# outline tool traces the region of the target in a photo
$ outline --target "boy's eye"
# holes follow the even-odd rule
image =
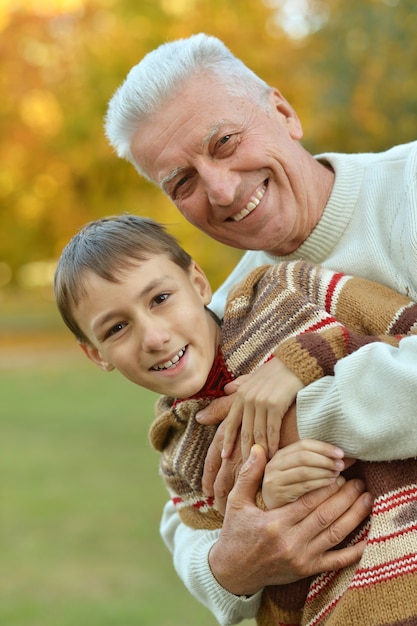
[[[152,302],[156,305],[160,304],[166,300],[169,296],[167,293],[162,293],[164,294],[160,294],[153,298]]]
[[[119,332],[124,328],[126,324],[124,323],[117,323],[109,329],[105,335],[105,339]]]

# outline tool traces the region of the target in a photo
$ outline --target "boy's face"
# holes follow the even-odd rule
[[[211,291],[208,281],[201,269],[194,262],[186,272],[165,255],[159,254],[130,266],[119,277],[119,283],[109,282],[90,271],[85,277],[87,295],[83,296],[75,312],[76,319],[91,344],[80,344],[86,355],[104,370],[116,369],[124,376],[133,382],[157,393],[183,398],[193,395],[203,387],[211,368],[217,349],[219,331],[216,323],[204,308],[211,300]]]

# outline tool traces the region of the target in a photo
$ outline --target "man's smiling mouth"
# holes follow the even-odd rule
[[[151,369],[155,371],[170,369],[176,366],[185,353],[186,349],[186,347],[181,348],[178,352],[172,359],[157,365],[153,366]]]
[[[238,222],[242,220],[246,217],[257,207],[264,196],[266,191],[267,185],[267,181],[263,184],[262,188],[257,191],[250,199],[248,203],[245,208],[244,208],[238,213],[228,218],[228,221]]]

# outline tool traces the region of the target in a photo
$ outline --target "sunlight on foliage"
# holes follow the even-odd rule
[[[23,96],[21,100],[19,110],[23,122],[32,129],[42,134],[49,135],[55,135],[61,130],[62,124],[62,113],[61,108],[55,96],[50,92],[38,89],[34,89]]]
[[[2,13],[7,14],[13,11],[15,12],[23,9],[38,15],[47,16],[55,15],[59,13],[70,13],[79,10],[84,7],[85,0],[2,0],[2,3],[0,7],[0,14]]]
[[[379,150],[414,139],[417,102],[415,79],[417,72],[417,4],[412,0],[263,0],[175,0],[39,0],[2,0],[0,7],[0,87],[0,127],[2,135],[0,146],[0,261],[12,269],[10,284],[16,284],[20,266],[57,259],[63,246],[84,223],[98,217],[127,211],[147,215],[166,223],[206,271],[215,287],[225,278],[243,252],[217,244],[185,221],[165,196],[151,184],[139,178],[132,166],[116,157],[104,137],[103,120],[108,100],[132,66],[152,48],[166,41],[204,31],[216,35],[271,85],[278,88],[295,108],[304,126],[303,145],[314,153],[337,149],[345,152]]]
[[[310,0],[263,0],[267,5],[275,9],[274,21],[280,25],[289,36],[295,39],[300,39],[307,36],[323,27],[328,19],[329,15],[329,8],[325,2],[313,2]]]

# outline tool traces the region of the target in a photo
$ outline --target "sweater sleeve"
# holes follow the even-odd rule
[[[196,412],[208,405],[208,400],[198,399],[190,399],[180,402],[174,407],[174,399],[163,395],[157,401],[155,407],[155,419],[149,430],[149,440],[153,447],[160,452],[159,474],[162,478],[183,522],[193,528],[210,530],[221,527],[224,518],[216,509],[213,498],[205,496],[202,490],[201,481],[206,454],[216,430],[216,425],[201,425],[195,419]]]
[[[232,290],[229,295],[222,327],[222,347],[227,364],[236,376],[251,373],[273,353],[306,385],[334,372],[334,367],[339,360],[371,342],[382,341],[397,346],[401,336],[416,333],[417,304],[386,287],[362,278],[354,277],[303,261],[298,260],[260,267],[254,270]]]
[[[218,539],[220,530],[195,530],[183,524],[171,501],[165,505],[160,528],[161,535],[167,547],[173,556],[174,567],[178,575],[192,595],[212,612],[221,626],[226,626],[238,623],[245,619],[250,619],[256,616],[261,602],[262,590],[250,597],[236,596],[221,587],[213,575],[209,566],[208,556],[211,548]]]
[[[227,298],[230,290],[254,269],[260,266],[271,263],[271,257],[262,251],[248,251],[244,253],[239,262],[220,287],[216,290],[208,307],[222,320],[223,317]]]
[[[301,438],[313,438],[329,442],[342,447],[347,455],[364,460],[379,461],[417,457],[416,415],[417,399],[417,336],[403,338],[397,349],[383,343],[372,343],[336,363],[334,375],[325,377],[300,391],[297,396],[297,419],[298,431]]]
[[[287,264],[292,276],[293,300],[298,303],[298,313],[293,310],[289,313],[297,318],[301,332],[292,335],[280,343],[274,353],[278,357],[307,385],[325,376],[334,374],[334,370],[338,361],[362,347],[374,342],[384,342],[397,347],[401,338],[408,334],[412,335],[416,333],[417,305],[405,297],[386,287],[371,281],[338,273],[319,267],[311,266],[304,262]],[[304,278],[308,271],[308,281]]]

